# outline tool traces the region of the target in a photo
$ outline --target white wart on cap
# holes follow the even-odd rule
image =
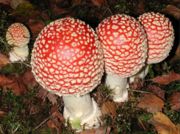
[[[95,33],[91,27],[82,21],[68,17],[67,18],[63,18],[55,21],[46,26],[41,32],[35,42],[34,47],[32,53],[31,66],[32,64],[32,71],[37,81],[46,89],[60,96],[62,95],[66,96],[67,95],[83,95],[91,91],[100,83],[103,72],[103,56],[102,49]]]
[[[22,47],[28,44],[30,40],[30,35],[29,31],[26,27],[26,26],[20,23],[13,23],[13,24],[9,26],[7,31],[6,34],[6,39],[8,44],[14,46],[18,47]]]
[[[146,61],[147,47],[147,42],[146,35],[142,27],[138,21],[132,17],[127,15],[122,14],[118,14],[107,18],[101,22],[96,30],[100,40],[102,43],[104,52],[105,62],[105,69],[107,73],[117,74],[119,76],[123,78],[128,77],[137,73],[144,65],[145,59]]]
[[[173,27],[169,19],[163,15],[159,13],[149,12],[150,13],[145,13],[140,16],[139,19],[139,20],[144,27],[145,31],[147,35],[148,43],[148,54],[147,63],[150,64],[154,63],[158,63],[162,61],[168,56],[171,49],[173,45],[174,37],[174,32]]]

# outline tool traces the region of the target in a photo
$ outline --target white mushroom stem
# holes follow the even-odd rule
[[[28,45],[26,45],[22,47],[13,47],[11,51],[9,53],[9,58],[11,62],[21,61],[25,61],[27,58],[29,54],[29,52]]]
[[[147,65],[136,74],[129,78],[129,83],[133,83],[134,82],[136,78],[144,79],[147,75],[149,70],[149,65]]]
[[[64,103],[64,118],[67,120],[69,120],[72,126],[72,127],[76,126],[72,123],[75,122],[77,121],[75,120],[80,120],[80,125],[85,127],[85,129],[88,129],[95,128],[99,127],[101,123],[100,119],[101,113],[99,108],[97,104],[94,100],[95,99],[91,98],[89,94],[85,94],[87,95],[79,96],[80,97],[72,96],[65,96],[63,97]],[[72,128],[74,129],[78,129],[80,128]]]
[[[112,97],[114,102],[124,102],[128,100],[128,96],[127,83],[127,78],[123,78],[117,75],[113,74],[107,74],[105,83],[110,89],[111,91],[112,89]]]

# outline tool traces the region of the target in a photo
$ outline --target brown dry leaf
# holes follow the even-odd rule
[[[160,112],[156,112],[158,113],[155,113],[150,121],[150,122],[156,129],[158,133],[159,134],[180,134],[180,132],[178,132],[178,129],[166,115]]]
[[[2,111],[1,109],[0,112],[0,118],[5,116],[6,114],[6,112]]]
[[[29,18],[28,25],[31,31],[34,39],[35,37],[36,39],[36,37],[45,26],[44,22],[40,20],[30,19]]]
[[[48,120],[47,124],[49,128],[53,128],[54,129],[55,128],[56,130],[57,127],[53,121],[52,120]]]
[[[68,12],[70,12],[64,8],[58,7],[57,4],[51,4],[52,13],[53,13],[57,16],[64,14]]]
[[[58,103],[57,102],[58,96],[54,94],[50,93],[48,93],[47,96],[48,100],[54,105]]]
[[[106,115],[107,114],[113,117],[115,117],[117,113],[116,114],[117,107],[115,103],[111,101],[107,101],[103,103],[101,109],[103,115]]]
[[[0,0],[0,4],[3,3],[1,4],[9,5],[11,0]]]
[[[0,86],[5,90],[9,90],[10,88],[15,95],[20,95],[25,94],[23,93],[27,90],[26,89],[24,85],[21,81],[22,80],[14,77],[8,77],[4,75],[0,75]]]
[[[157,112],[162,111],[163,106],[164,108],[164,103],[162,99],[161,99],[155,95],[151,94],[144,94],[140,99],[138,104],[137,105],[138,108],[141,108],[147,110],[147,112],[153,113]]]
[[[40,107],[33,104],[31,105],[29,105],[29,115],[34,115],[38,113],[39,113],[40,109]]]
[[[180,134],[180,124],[177,124],[176,127],[179,134]]]
[[[165,7],[162,11],[165,13],[169,14],[173,16],[177,19],[180,19],[180,9],[173,5],[167,5],[166,8]]]
[[[58,96],[49,92],[41,87],[38,92],[37,94],[37,98],[38,96],[41,100],[42,98],[42,101],[45,101],[47,97],[47,99],[54,105],[58,103],[57,102]]]
[[[138,3],[136,11],[138,14],[143,14],[145,11],[145,0],[142,0],[138,1]]]
[[[10,63],[9,58],[6,56],[0,53],[0,68]]]
[[[172,62],[180,59],[180,41],[178,45],[179,46],[177,46],[175,54],[170,61]]]
[[[165,91],[159,87],[155,85],[148,85],[147,89],[152,92],[159,97],[164,100],[165,98]]]
[[[13,83],[13,80],[9,78],[4,75],[0,75],[0,86],[8,85],[9,84]]]
[[[99,127],[101,128],[88,130],[83,131],[80,133],[78,134],[110,134],[110,132],[111,128],[109,127]]]
[[[135,90],[139,90],[143,87],[144,83],[144,81],[143,80],[139,78],[135,78],[134,82],[133,82],[129,84],[130,88],[131,89]]]
[[[64,122],[64,117],[63,116],[59,111],[59,109],[57,105],[54,105],[51,109],[51,114],[53,118],[56,118],[60,121]]]
[[[174,72],[170,72],[170,73],[166,75],[158,76],[152,79],[153,82],[158,83],[164,85],[166,85],[174,81],[179,80],[180,80],[180,74],[178,74]]]
[[[75,5],[77,5],[81,4],[82,0],[74,0],[71,2]]]
[[[44,101],[45,101],[46,97],[47,97],[48,91],[44,89],[41,87],[40,86],[38,93],[37,92],[37,97],[38,97]]]
[[[61,130],[62,129],[58,126],[57,126],[56,122],[52,119],[47,121],[47,126],[51,129],[51,133],[53,134],[54,131],[52,130],[55,129],[57,134],[60,134]]]
[[[58,134],[62,133],[61,132],[62,127],[60,126],[62,126],[64,122],[64,118],[62,114],[58,111],[58,109],[57,105],[56,105],[52,107],[51,110],[51,118],[47,123],[48,127],[52,129],[56,129],[57,133]]]
[[[37,85],[37,83],[30,69],[26,71],[21,77],[24,84],[25,85],[28,87],[33,87]]]
[[[174,92],[170,97],[170,101],[171,109],[178,111],[180,111],[180,92]]]
[[[104,0],[91,0],[91,1],[94,5],[99,7],[103,5],[103,3],[104,5],[106,1]]]

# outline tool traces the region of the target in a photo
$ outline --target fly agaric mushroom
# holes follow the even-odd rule
[[[26,26],[20,23],[12,23],[14,24],[10,25],[6,33],[6,37],[7,43],[13,47],[9,54],[10,58],[10,61],[14,62],[16,61],[20,61],[18,60],[22,61],[26,60],[27,57],[29,53],[28,47],[27,43],[28,44],[30,40],[30,35],[29,31],[26,27]]]
[[[128,99],[128,91],[126,87],[127,85],[127,77],[131,76],[137,73],[144,65],[144,63],[146,59],[146,55],[147,47],[146,49],[147,41],[146,36],[144,31],[142,27],[138,21],[132,17],[127,15],[122,14],[122,15],[118,14],[107,18],[100,23],[96,31],[103,46],[104,55],[105,61],[105,70],[107,74],[106,79],[106,85],[109,86],[113,93],[113,100],[116,102],[120,102],[127,101]]]
[[[94,31],[91,27],[80,20],[67,17],[55,21],[46,26],[41,32],[35,42],[34,47],[32,51],[32,57],[31,59],[32,71],[37,82],[45,89],[59,96],[63,96],[64,106],[64,116],[67,121],[69,119],[71,124],[74,129],[78,129],[73,124],[73,122],[80,121],[80,126],[85,125],[85,128],[88,129],[94,127],[98,127],[100,124],[100,120],[99,118],[101,114],[96,102],[92,99],[88,93],[92,91],[101,81],[102,76],[104,71],[103,68],[104,65],[103,60],[103,55],[101,46],[97,36]]]
[[[158,13],[150,12],[149,13],[145,13],[138,17],[140,22],[143,26],[147,35],[148,47],[148,51],[147,64],[151,64],[158,63],[162,61],[166,58],[167,58],[171,49],[173,45],[174,37],[174,32],[173,27],[169,19],[162,14]],[[135,77],[138,77],[142,79],[147,75],[148,71],[148,66],[145,67],[145,68],[136,75],[130,78],[130,83],[132,83],[133,82]]]

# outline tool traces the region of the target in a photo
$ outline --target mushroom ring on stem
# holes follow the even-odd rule
[[[38,83],[47,90],[53,93],[63,97],[64,103],[64,116],[66,120],[69,120],[73,128],[81,130],[82,125],[83,126],[88,129],[94,127],[98,127],[101,123],[99,118],[101,114],[96,102],[92,99],[88,93],[92,91],[101,81],[102,76],[104,71],[103,66],[104,68],[103,55],[101,45],[93,29],[82,21],[74,18],[67,17],[60,19],[54,21],[45,27],[41,32],[35,42],[34,47],[32,51],[32,57],[31,59],[32,71]],[[80,124],[76,125],[78,121]]]
[[[29,31],[26,27],[26,26],[20,23],[12,23],[14,24],[10,25],[6,33],[6,37],[7,43],[13,47],[9,54],[10,58],[10,61],[14,62],[17,61],[22,61],[26,60],[27,56],[28,58],[29,53],[28,44],[30,40],[30,35]]]
[[[113,100],[116,102],[120,102],[127,101],[128,99],[128,92],[126,87],[127,85],[127,77],[129,77],[135,74],[144,66],[147,55],[147,42],[146,35],[143,28],[138,21],[134,18],[130,16],[122,14],[118,14],[107,18],[100,23],[96,30],[103,47],[105,62],[105,70],[107,75],[106,78],[106,85],[110,87],[110,89],[112,89],[113,96]]]
[[[136,75],[130,78],[130,82],[133,82],[135,77],[138,77],[142,79],[147,75],[148,71],[148,65],[158,63],[162,61],[168,57],[169,53],[170,52],[173,45],[174,39],[174,32],[173,27],[169,19],[162,14],[158,13],[150,12],[149,13],[145,13],[139,16],[139,18],[138,18],[140,22],[143,26],[147,35],[148,46],[147,65],[145,68]]]

